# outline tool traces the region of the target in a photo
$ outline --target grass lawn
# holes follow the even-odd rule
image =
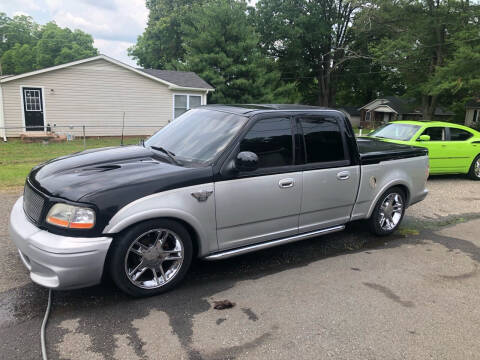
[[[33,166],[53,158],[84,150],[83,139],[81,139],[60,143],[50,143],[46,144],[40,143],[23,143],[17,139],[11,139],[6,142],[0,142],[0,190],[5,190],[16,187],[23,186],[27,175]],[[86,149],[120,145],[120,138],[86,138]],[[139,138],[124,138],[124,144],[138,144]]]

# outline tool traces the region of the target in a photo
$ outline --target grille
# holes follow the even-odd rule
[[[31,189],[30,185],[27,183],[24,189],[24,195],[23,204],[24,210],[28,217],[32,219],[33,221],[39,223],[45,201],[43,197]]]

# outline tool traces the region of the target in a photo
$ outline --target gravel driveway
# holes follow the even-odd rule
[[[477,359],[480,352],[478,299],[480,294],[480,183],[460,177],[433,177],[428,184],[430,193],[426,200],[408,209],[405,224],[396,236],[381,239],[370,236],[360,224],[352,224],[345,232],[288,245],[215,263],[197,262],[180,288],[164,295],[140,300],[126,297],[109,284],[87,289],[56,293],[47,335],[50,359],[290,359],[294,358],[315,359]],[[0,193],[0,240],[2,247],[0,254],[0,359],[36,359],[40,357],[39,330],[46,302],[47,291],[31,282],[7,234],[7,215],[19,193]],[[228,299],[237,304],[232,309],[214,310],[212,301]]]

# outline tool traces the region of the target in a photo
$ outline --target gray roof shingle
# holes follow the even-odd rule
[[[139,70],[153,76],[165,81],[169,82],[178,86],[185,87],[197,88],[214,90],[214,88],[194,72],[173,71],[169,70],[143,69],[139,68]]]

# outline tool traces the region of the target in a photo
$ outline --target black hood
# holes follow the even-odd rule
[[[139,198],[159,192],[176,188],[210,182],[212,181],[212,167],[187,167],[171,164],[163,154],[141,146],[127,146],[89,150],[54,159],[39,165],[32,170],[29,176],[29,180],[32,185],[47,195],[71,201],[91,204],[96,206],[104,219],[98,225],[105,225],[108,221],[121,207]]]

